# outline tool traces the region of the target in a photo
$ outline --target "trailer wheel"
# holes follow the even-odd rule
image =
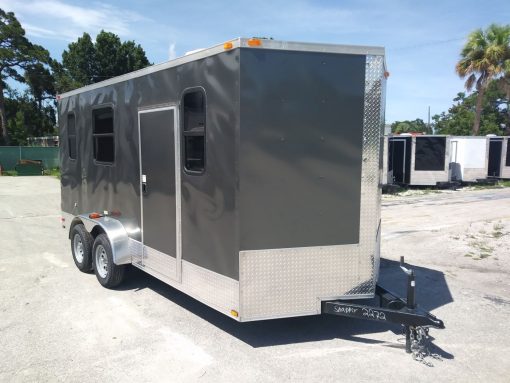
[[[100,234],[95,239],[92,252],[93,256],[93,267],[97,278],[101,285],[107,288],[112,288],[118,286],[123,280],[125,269],[125,265],[114,265],[111,245],[106,234]]]
[[[77,224],[72,228],[70,237],[71,239],[71,248],[74,262],[78,269],[83,272],[90,272],[92,269],[92,256],[93,238],[86,230],[83,224]]]

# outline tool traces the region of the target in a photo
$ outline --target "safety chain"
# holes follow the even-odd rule
[[[413,359],[429,367],[434,367],[433,363],[428,359],[431,358],[437,360],[442,361],[442,357],[436,353],[431,353],[428,347],[429,343],[429,328],[417,326],[418,327],[411,328],[411,351]]]

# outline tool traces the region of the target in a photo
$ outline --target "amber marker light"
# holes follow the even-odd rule
[[[101,218],[102,215],[96,212],[89,214],[89,218],[92,219],[96,219]]]
[[[232,316],[237,318],[239,315],[237,311],[235,310],[231,310],[230,312]]]
[[[260,39],[254,38],[252,38],[248,40],[248,46],[253,47],[260,47],[262,45],[262,41]]]
[[[225,50],[228,50],[233,48],[233,43],[231,42],[225,42],[223,46]]]

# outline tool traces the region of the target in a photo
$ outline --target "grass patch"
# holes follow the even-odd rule
[[[484,259],[489,257],[493,254],[494,248],[490,246],[488,246],[485,242],[481,241],[472,241],[468,243],[468,245],[476,250],[477,255],[473,254],[473,252],[469,253],[474,255],[471,257],[475,260],[479,260]]]
[[[17,176],[18,174],[16,170],[4,170],[2,173],[3,176]]]
[[[43,174],[48,176],[52,176],[56,177],[60,179],[61,175],[60,170],[59,168],[54,168],[50,169],[45,169]]]
[[[508,180],[498,180],[497,182],[484,184],[483,183],[479,184],[473,184],[469,186],[470,188],[479,190],[486,189],[496,189],[510,187],[510,181]]]
[[[504,228],[504,224],[503,226],[500,222],[493,224],[493,228],[492,237],[495,238],[499,238],[507,234],[502,231]]]

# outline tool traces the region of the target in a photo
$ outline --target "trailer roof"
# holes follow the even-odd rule
[[[195,51],[194,52],[163,63],[153,65],[145,68],[89,85],[58,95],[57,99],[67,97],[135,78],[204,58],[229,50],[237,48],[268,49],[294,51],[321,52],[330,53],[365,55],[373,55],[384,56],[385,52],[383,47],[328,44],[298,42],[278,41],[266,39],[259,39],[262,43],[258,46],[254,46],[249,42],[254,39],[244,38],[238,38],[225,42],[212,47]],[[231,48],[225,48],[226,43],[232,43]]]

